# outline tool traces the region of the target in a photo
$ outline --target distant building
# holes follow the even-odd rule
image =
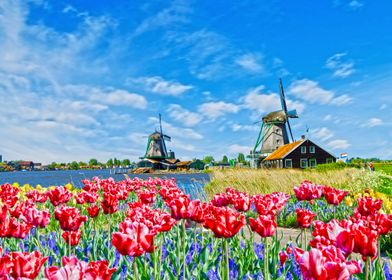
[[[21,170],[27,170],[31,171],[34,170],[34,163],[31,161],[22,161],[18,162],[18,169]]]
[[[190,167],[191,169],[198,170],[204,170],[205,166],[205,163],[202,161],[198,159],[194,160],[192,163],[191,161]]]
[[[301,140],[281,146],[263,160],[262,165],[263,167],[282,168],[313,168],[317,166],[317,164],[322,164],[336,162],[336,157],[331,154],[310,140],[308,139],[301,139]]]
[[[2,155],[0,155],[0,163],[2,163]]]
[[[34,170],[43,170],[43,166],[42,163],[34,163]]]

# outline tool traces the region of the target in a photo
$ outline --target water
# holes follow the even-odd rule
[[[17,182],[21,185],[28,184],[35,186],[39,184],[43,187],[64,185],[70,183],[77,187],[82,187],[81,179],[90,179],[95,176],[102,178],[107,178],[111,177],[117,181],[124,180],[125,176],[121,174],[110,174],[109,168],[104,170],[77,170],[55,171],[48,171],[4,172],[0,172],[0,184]],[[163,175],[147,174],[128,174],[130,178],[138,177],[141,179],[146,179],[152,177],[158,177],[166,179],[174,178],[176,180],[177,184],[185,193],[190,194],[191,198],[194,199],[198,198],[203,200],[205,198],[204,185],[209,182],[210,178],[208,174],[200,173],[188,174],[167,174]]]

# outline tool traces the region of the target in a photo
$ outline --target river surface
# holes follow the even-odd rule
[[[104,170],[77,170],[55,171],[30,171],[4,172],[0,172],[0,184],[18,182],[20,185],[29,184],[33,186],[39,184],[43,187],[64,185],[70,183],[77,187],[82,187],[81,179],[90,179],[95,176],[102,178],[107,178],[112,177],[114,180],[119,181],[125,179],[125,176],[121,174],[112,174],[108,168]],[[128,174],[130,178],[138,177],[141,179],[146,179],[150,177],[158,177],[166,179],[174,178],[176,180],[177,184],[185,193],[190,194],[192,199],[200,198],[201,199],[205,198],[204,185],[210,181],[209,175],[204,173],[193,173],[191,174],[167,174],[163,175],[149,174]]]

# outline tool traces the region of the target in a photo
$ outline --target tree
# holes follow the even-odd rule
[[[113,161],[114,160],[110,158],[107,162],[106,165],[112,167],[114,165]]]
[[[202,161],[206,164],[210,164],[210,163],[215,161],[213,157],[209,155],[207,155],[207,157],[206,155]]]
[[[221,163],[225,163],[224,164],[228,163],[228,158],[225,154],[222,159]]]
[[[71,162],[69,165],[69,169],[74,170],[78,170],[79,168],[79,164],[75,161]]]
[[[97,159],[91,159],[90,158],[89,163],[90,168],[91,166],[95,166],[99,164],[98,163]]]
[[[125,159],[122,161],[122,165],[125,166],[130,166],[131,164],[129,159]]]
[[[87,163],[85,162],[80,161],[78,164],[80,168],[82,166],[87,166]]]
[[[245,163],[246,162],[245,157],[245,155],[243,153],[239,153],[238,156],[238,162],[241,163]]]

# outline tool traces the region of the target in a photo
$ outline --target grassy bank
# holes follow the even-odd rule
[[[319,184],[328,185],[339,188],[348,189],[354,192],[359,192],[366,188],[382,188],[384,193],[390,195],[392,184],[392,179],[385,178],[381,177],[377,172],[370,172],[354,168],[344,168],[346,169],[321,171],[315,170],[275,169],[266,170],[264,169],[236,169],[214,170],[211,174],[211,182],[204,188],[210,197],[218,192],[223,192],[226,187],[233,187],[241,191],[245,191],[251,194],[264,193],[268,193],[276,191],[282,191],[288,193],[293,193],[293,186],[299,185],[304,180],[309,180]]]
[[[392,175],[392,164],[390,163],[374,163],[374,167],[375,171],[381,171],[389,175]]]

